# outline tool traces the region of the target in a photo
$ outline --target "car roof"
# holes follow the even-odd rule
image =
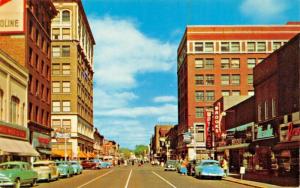
[[[54,161],[46,160],[40,160],[42,161],[37,161],[32,164],[43,164],[56,163]]]
[[[219,161],[215,160],[203,160],[200,162],[215,162],[219,163]]]
[[[30,164],[28,162],[18,161],[13,161],[9,162],[5,162],[0,164],[0,165],[7,164]]]

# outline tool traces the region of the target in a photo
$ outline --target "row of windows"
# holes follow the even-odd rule
[[[62,24],[69,23],[70,23],[71,19],[71,12],[68,10],[64,10],[62,11],[58,11],[58,13],[55,18],[52,19],[52,23],[55,24],[64,23]]]
[[[215,62],[213,58],[205,58],[207,59],[200,58],[196,58],[194,62],[195,62],[195,68],[198,69],[214,69],[215,65]],[[239,69],[241,65],[240,60],[239,58],[222,58],[220,64],[221,62],[221,68],[224,69]],[[254,58],[248,58],[247,61],[247,67],[250,68],[251,68],[255,67],[256,63],[256,59]],[[264,59],[258,59],[258,62],[260,62]]]
[[[214,85],[215,81],[215,76],[212,74],[205,74],[207,75],[200,74],[196,74],[195,77],[195,85]],[[221,85],[240,85],[240,75],[238,74],[231,74],[233,75],[226,74],[222,74],[221,77]],[[253,84],[253,76],[254,75],[250,74],[248,76],[248,84],[251,85]]]
[[[222,90],[221,93],[222,96],[240,96],[241,94],[240,90],[231,90],[233,91],[229,90]],[[250,90],[248,92],[248,96],[253,96],[254,95],[254,91]]]
[[[69,119],[61,119],[63,120],[58,119],[54,119],[53,118],[51,127],[55,130],[63,129],[63,130],[67,132],[71,132],[71,120]]]
[[[55,40],[67,40],[71,39],[71,29],[69,28],[53,28],[52,31],[52,39]]]
[[[253,41],[243,42],[235,41],[230,42],[226,41],[222,42],[212,42],[208,41],[206,42],[202,42],[198,41],[200,42],[194,42],[194,52],[199,53],[197,52],[212,53],[217,51],[220,52],[225,52],[238,53],[242,51],[242,45],[244,44],[246,49],[244,50],[247,52],[266,52],[268,51],[267,46],[267,41]],[[272,49],[273,51],[281,47],[285,42],[281,41],[275,41],[273,42],[272,43]],[[217,46],[221,46],[218,49]],[[216,44],[218,43],[219,45]]]
[[[68,45],[64,45],[62,46],[53,46],[52,49],[52,57],[70,57],[70,46]]]
[[[70,81],[61,81],[63,82],[57,81],[53,81],[52,84],[52,92],[55,93],[70,93],[71,91],[71,86]]]
[[[35,96],[41,99],[43,100],[41,101],[46,101],[49,105],[50,101],[50,90],[47,86],[42,83],[41,83],[39,79],[33,79],[32,75],[29,75],[29,85],[28,85],[30,93]]]
[[[196,91],[195,93],[195,97],[196,101],[214,101],[215,99],[215,91]]]
[[[50,53],[49,49],[50,51],[49,45],[50,47],[50,42],[46,42],[48,41],[43,37],[42,36],[38,29],[37,28],[33,26],[33,22],[31,21],[30,20],[29,33],[30,39],[35,42],[35,43],[39,48],[37,49],[41,49],[44,54],[49,58]]]
[[[45,111],[44,109],[37,105],[38,106],[35,106],[31,103],[29,103],[29,106],[28,111],[29,109],[28,115],[28,119],[32,120],[40,124],[48,126],[49,125],[50,113]]]
[[[53,63],[52,66],[52,75],[69,75],[71,74],[71,70],[70,63],[65,63],[61,64],[57,63]]]
[[[30,63],[31,67],[36,68],[34,69],[44,77],[48,79],[50,79],[50,75],[49,70],[50,69],[49,65],[46,65],[45,61],[39,57],[39,55],[34,53],[31,47],[29,47],[29,65]]]
[[[67,100],[63,101],[52,101],[52,112],[71,112],[71,102],[70,100]]]
[[[271,117],[272,117],[272,118],[276,116],[276,102],[274,98],[272,98],[271,102],[267,101],[263,101],[265,102],[262,104],[261,103],[257,106],[258,121],[267,120]],[[269,110],[269,109],[271,109],[271,115]],[[262,109],[265,112],[263,113],[262,114]]]

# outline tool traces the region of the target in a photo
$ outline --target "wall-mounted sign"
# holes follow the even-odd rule
[[[217,103],[214,107],[213,122],[212,128],[215,133],[216,137],[220,137],[221,135],[221,129],[220,124],[221,116],[220,112],[221,114],[221,104],[222,103],[218,102]]]
[[[25,22],[25,0],[0,0],[0,33],[4,33],[13,32],[13,33],[18,32],[24,32]]]
[[[273,127],[272,129],[271,124],[268,124],[267,127],[267,129],[262,129],[264,128],[263,126],[259,126],[257,129],[257,134],[256,138],[259,139],[263,139],[270,138],[274,137]]]
[[[16,128],[4,125],[1,124],[0,127],[0,136],[1,134],[3,135],[17,138],[26,140],[27,138],[27,131],[25,130],[18,129]]]
[[[280,128],[280,141],[282,142],[299,141],[300,141],[300,123],[296,124],[292,123],[294,122],[289,122],[289,123],[281,125]]]
[[[213,146],[213,142],[212,127],[212,122],[211,124],[212,116],[212,112],[205,110],[205,112],[204,116],[205,116],[206,129],[205,133],[206,131],[206,148],[211,149]]]
[[[38,147],[48,148],[52,147],[50,145],[51,139],[50,135],[43,134],[35,132],[33,132],[32,137],[32,143],[33,147],[37,148]]]

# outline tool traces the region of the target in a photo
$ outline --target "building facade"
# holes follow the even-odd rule
[[[0,120],[0,162],[12,161],[17,160],[30,161],[30,157],[39,156],[38,152],[30,145],[29,140],[29,130],[27,124],[27,110],[28,98],[27,94],[28,80],[28,70],[22,66],[14,60],[7,54],[1,50],[0,51]]]
[[[51,117],[53,129],[59,134],[55,134],[52,140],[52,150],[60,155],[66,146],[68,158],[87,158],[94,150],[94,139],[93,110],[93,52],[95,43],[81,0],[53,0],[54,4],[58,12],[57,16],[52,21],[51,27],[52,49],[52,111]],[[56,135],[63,135],[69,138],[65,147],[64,140]]]
[[[183,135],[188,132],[195,130],[197,138],[196,145],[196,152],[201,156],[202,152],[206,149],[205,126],[205,111],[213,111],[213,102],[223,96],[254,95],[253,80],[253,67],[260,62],[269,54],[280,47],[299,32],[300,25],[296,23],[287,23],[286,25],[242,26],[188,26],[184,34],[178,49],[178,67],[177,71],[178,79],[178,135],[178,150],[182,156],[191,156],[194,145],[185,143]]]
[[[12,10],[16,14],[21,14],[18,16],[21,28],[10,28],[6,30],[8,28],[1,28],[0,35],[0,48],[2,49],[20,64],[28,69],[29,73],[28,83],[28,100],[27,113],[30,143],[39,151],[41,157],[46,158],[50,157],[51,151],[50,141],[51,139],[51,131],[52,131],[50,123],[51,105],[51,96],[50,92],[51,84],[51,77],[50,73],[51,61],[51,41],[50,34],[51,20],[56,14],[56,10],[51,0],[36,1],[34,0],[28,0],[26,1],[9,1],[0,7],[0,11],[7,9]]]

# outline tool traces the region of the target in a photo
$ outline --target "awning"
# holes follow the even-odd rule
[[[78,154],[78,158],[87,158],[87,154],[85,152],[79,151]]]
[[[284,150],[299,149],[300,147],[300,141],[296,141],[292,142],[283,142],[279,143],[273,147],[274,152],[275,151],[282,150]]]
[[[233,128],[229,129],[226,131],[228,132],[243,131],[245,131],[250,127],[254,126],[254,122],[251,122],[246,124]]]
[[[29,142],[25,141],[16,140],[12,139],[0,138],[0,153],[4,152],[3,153],[4,155],[9,154],[13,155],[26,156],[39,156],[39,154],[32,146]]]
[[[39,152],[43,154],[50,155],[52,154],[51,150],[47,149],[39,149],[41,148],[37,149],[38,151]]]
[[[65,153],[64,150],[61,150],[53,149],[52,152],[51,151],[53,157],[65,157]],[[67,150],[67,157],[71,157],[72,152],[69,150]]]
[[[227,149],[234,149],[247,148],[249,145],[249,143],[242,143],[244,144],[240,144],[225,146],[219,147],[218,146],[216,150],[219,151],[223,151]]]

